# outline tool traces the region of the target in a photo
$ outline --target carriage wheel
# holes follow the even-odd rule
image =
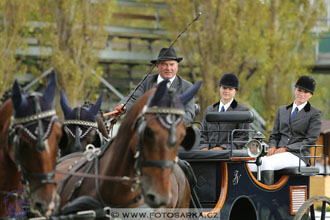
[[[307,212],[309,212],[310,218],[308,219],[315,220],[315,213],[314,204],[317,202],[322,202],[321,218],[319,219],[324,220],[325,220],[326,214],[326,206],[327,204],[330,205],[330,198],[329,198],[325,196],[317,196],[313,197],[304,202],[297,212],[297,213],[294,218],[294,220],[298,220],[302,219],[303,215]]]

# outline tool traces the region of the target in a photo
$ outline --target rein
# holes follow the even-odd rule
[[[121,177],[115,176],[110,176],[96,175],[87,173],[75,172],[67,171],[57,170],[54,172],[59,173],[65,175],[69,175],[73,176],[89,178],[102,180],[114,182],[123,182],[134,183],[138,183],[139,181],[139,179],[137,178],[132,178],[125,176]]]

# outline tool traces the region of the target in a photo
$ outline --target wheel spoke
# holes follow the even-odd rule
[[[325,220],[326,212],[326,203],[327,205],[326,201],[323,201],[322,206],[321,220]]]
[[[315,214],[314,205],[313,203],[310,207],[311,220],[315,220]]]
[[[319,202],[322,202],[321,218],[319,218],[317,219],[324,220],[326,219],[326,209],[327,204],[330,205],[330,198],[325,196],[317,196],[310,198],[303,203],[305,204],[301,205],[294,218],[294,220],[301,220],[305,215],[306,217],[306,213],[309,214],[309,219],[311,220],[315,220],[315,209],[314,205]]]

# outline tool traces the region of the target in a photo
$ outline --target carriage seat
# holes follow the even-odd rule
[[[209,151],[195,150],[191,150],[189,151],[179,151],[179,158],[184,160],[193,161],[224,161],[229,160],[230,156],[230,150]]]
[[[300,169],[299,170],[299,166],[295,166],[297,167],[290,167],[284,168],[280,170],[277,170],[276,173],[280,175],[300,175],[311,176],[315,175],[319,173],[319,168],[314,166],[300,167]]]

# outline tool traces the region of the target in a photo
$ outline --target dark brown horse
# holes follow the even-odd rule
[[[20,217],[26,211],[23,206],[31,206],[37,214],[49,216],[58,207],[59,199],[54,180],[54,172],[57,150],[57,146],[62,134],[61,124],[57,120],[56,114],[52,106],[56,91],[56,78],[55,73],[52,73],[44,93],[32,93],[29,95],[25,95],[16,80],[11,91],[11,95],[0,108],[0,205],[0,216]],[[20,216],[16,216],[19,212]]]
[[[100,94],[98,100],[93,104],[88,105],[86,102],[83,106],[72,109],[69,103],[66,95],[64,91],[62,91],[61,96],[61,106],[64,114],[63,131],[63,135],[61,140],[59,146],[61,150],[61,156],[64,156],[68,154],[81,151],[85,151],[86,145],[91,144],[95,147],[100,147],[107,141],[108,135],[104,120],[102,120],[100,112],[100,108],[102,101],[103,93]]]
[[[145,203],[152,207],[189,207],[190,197],[190,191],[189,184],[183,172],[177,164],[177,151],[186,134],[186,128],[183,121],[185,104],[191,99],[200,87],[200,83],[196,84],[189,90],[179,96],[167,90],[167,81],[159,84],[157,90],[153,89],[143,95],[127,113],[111,145],[103,148],[101,154],[95,157],[95,159],[88,162],[81,156],[77,155],[63,160],[58,164],[57,169],[63,173],[69,171],[75,175],[69,176],[61,174],[55,176],[58,181],[61,193],[61,207],[65,206],[62,210],[67,208],[70,204],[66,204],[81,196],[90,196],[99,202],[100,206],[121,207],[137,207]],[[83,177],[83,173],[89,173],[89,177]],[[129,183],[133,180],[138,180],[139,182]],[[92,173],[95,178],[90,178]]]

